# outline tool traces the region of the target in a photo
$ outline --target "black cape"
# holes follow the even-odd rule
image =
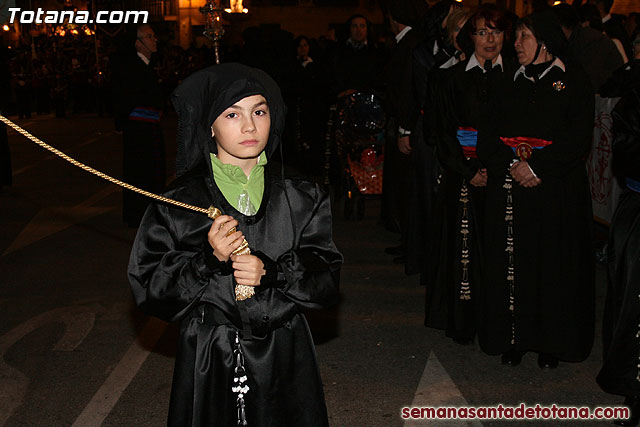
[[[479,140],[478,155],[488,170],[485,217],[485,255],[486,263],[482,302],[483,320],[478,331],[480,347],[489,354],[503,353],[511,349],[552,354],[562,360],[581,361],[589,355],[593,343],[594,325],[594,257],[592,241],[592,215],[590,191],[584,161],[591,145],[594,115],[594,97],[587,77],[581,70],[567,66],[565,71],[554,65],[536,84],[520,74],[511,85],[500,108],[496,108],[496,135]],[[552,145],[535,151],[527,163],[543,182],[534,188],[525,188],[513,182],[513,221],[515,277],[513,322],[509,308],[510,293],[507,278],[507,226],[505,220],[507,193],[503,187],[514,152],[500,141],[499,137],[534,137],[552,141]]]
[[[197,72],[175,92],[174,101],[180,114],[178,171],[180,175],[164,195],[200,207],[214,206],[237,219],[253,253],[264,259],[267,272],[253,297],[244,301],[235,301],[233,272],[227,263],[221,263],[213,255],[206,238],[212,221],[204,215],[154,202],[146,212],[132,250],[129,268],[129,278],[136,302],[146,312],[166,320],[180,322],[180,336],[172,390],[168,424],[174,426],[229,426],[237,423],[236,395],[232,391],[234,372],[234,339],[238,332],[250,390],[244,395],[249,426],[327,426],[328,421],[313,343],[301,309],[327,306],[336,300],[342,257],[332,242],[331,215],[328,196],[310,182],[266,175],[263,199],[257,213],[252,216],[244,216],[228,203],[213,179],[209,158],[210,146],[205,136],[209,125],[225,108],[246,96],[259,93],[267,99],[271,117],[271,135],[265,153],[272,154],[279,141],[285,110],[277,86],[265,73],[244,66],[226,64]]]
[[[597,382],[603,390],[609,393],[627,396],[640,395],[640,382],[639,378],[640,348],[638,319],[640,315],[640,230],[640,193],[629,189],[622,196],[616,210],[610,230],[608,246],[608,285],[603,328],[604,351],[603,366],[597,377]],[[636,88],[619,102],[613,112],[615,137],[613,143],[614,165],[618,174],[624,179],[630,178],[640,182],[640,90]]]

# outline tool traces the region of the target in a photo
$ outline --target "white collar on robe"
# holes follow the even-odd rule
[[[465,66],[465,71],[468,71],[476,67],[480,68],[484,74],[486,71],[480,64],[475,54],[474,52],[471,57],[466,67]],[[502,69],[503,69],[503,63],[502,58],[500,53],[495,61],[492,65],[492,69],[498,66]]]
[[[558,67],[564,72],[566,72],[565,64],[558,58],[556,57],[549,67],[538,77],[541,79],[554,67]],[[526,78],[535,83],[534,77],[529,77],[524,74],[525,68],[523,64],[516,72],[514,76],[514,82],[521,73],[525,78]]]

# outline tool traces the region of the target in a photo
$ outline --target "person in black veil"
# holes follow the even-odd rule
[[[478,155],[488,172],[486,195],[484,250],[486,263],[483,270],[482,317],[478,334],[481,348],[489,354],[502,354],[502,364],[514,366],[519,364],[524,353],[530,351],[538,353],[538,365],[544,369],[558,367],[558,361],[581,361],[588,357],[592,347],[594,334],[595,266],[592,238],[593,221],[590,190],[584,160],[591,146],[594,116],[594,95],[588,77],[582,69],[564,61],[559,57],[567,41],[553,11],[548,10],[521,19],[517,24],[515,46],[520,67],[512,77],[506,94],[495,111],[495,129],[478,141]]]
[[[159,203],[152,203],[145,213],[132,250],[128,272],[135,302],[147,313],[169,321],[180,321],[180,338],[175,366],[168,422],[170,426],[222,426],[237,425],[328,426],[327,415],[314,347],[302,310],[324,307],[336,301],[342,256],[333,243],[329,199],[319,186],[308,181],[284,177],[284,172],[272,174],[266,166],[280,143],[286,109],[277,85],[265,72],[242,65],[230,63],[207,68],[191,75],[174,92],[172,99],[179,116],[177,164],[177,177],[164,196],[196,206],[219,208],[222,214],[212,222],[207,216]],[[252,254],[232,255],[246,241]]]
[[[608,393],[625,396],[625,405],[631,409],[630,419],[620,420],[615,424],[627,426],[636,426],[640,420],[640,337],[639,331],[640,301],[638,296],[640,292],[640,87],[635,86],[616,106],[613,112],[613,159],[614,173],[620,177],[626,188],[619,202],[610,228],[608,247],[608,286],[605,307],[603,330],[604,352],[603,365],[597,377],[597,382],[604,391]]]

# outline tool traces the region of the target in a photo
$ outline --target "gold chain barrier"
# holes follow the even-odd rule
[[[107,181],[147,197],[206,215],[213,220],[221,215],[221,211],[213,206],[211,206],[207,209],[181,202],[146,191],[117,179],[97,170],[74,159],[57,149],[41,140],[30,133],[4,116],[0,114],[0,120],[14,130],[33,142],[75,166],[84,170]],[[244,300],[253,296],[255,292],[254,287],[243,285],[236,285],[235,292],[237,301]],[[245,239],[237,249],[233,251],[233,255],[243,255],[250,254],[249,244]],[[236,231],[234,226],[227,234],[231,234]]]

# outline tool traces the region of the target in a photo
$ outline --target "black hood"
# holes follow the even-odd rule
[[[229,107],[247,96],[258,95],[264,96],[267,102],[271,119],[270,134],[265,153],[268,158],[274,153],[281,141],[286,109],[279,87],[271,77],[261,70],[236,63],[227,63],[206,68],[191,75],[174,91],[171,98],[178,117],[176,175],[180,176],[204,162],[210,162],[209,153],[218,151],[211,135],[211,125],[220,114]]]
[[[567,40],[561,26],[560,22],[555,14],[550,8],[541,12],[537,12],[530,15],[522,20],[533,32],[539,43],[544,43],[551,54],[555,56],[563,56],[567,44]]]

